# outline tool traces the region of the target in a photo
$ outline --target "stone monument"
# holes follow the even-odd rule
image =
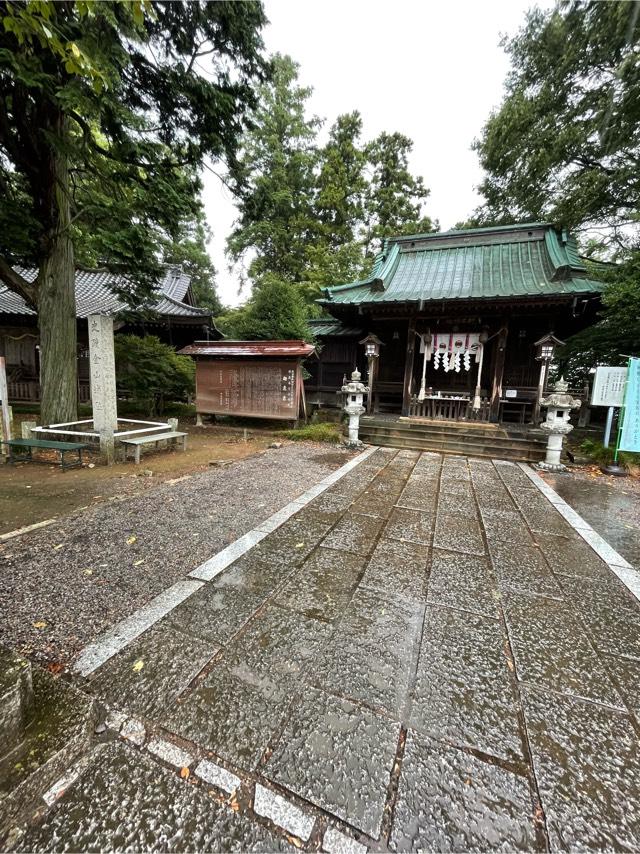
[[[107,463],[112,464],[114,460],[114,434],[117,428],[117,404],[115,366],[113,317],[105,315],[89,315],[88,320],[91,398],[93,413],[94,430],[99,434],[100,448],[101,453]]]
[[[360,382],[361,378],[361,374],[356,367],[351,376],[351,380],[343,385],[341,389],[342,393],[346,396],[346,400],[344,410],[349,416],[348,437],[348,445],[351,447],[357,447],[361,444],[358,437],[360,416],[366,411],[363,405],[363,395],[369,392],[369,388]]]
[[[563,471],[567,469],[560,461],[564,436],[574,429],[569,420],[571,410],[578,409],[581,405],[581,401],[572,397],[567,393],[568,385],[562,377],[555,383],[552,394],[540,400],[541,406],[547,408],[546,420],[540,424],[540,428],[548,433],[548,439],[545,460],[538,464],[538,468],[549,471]]]

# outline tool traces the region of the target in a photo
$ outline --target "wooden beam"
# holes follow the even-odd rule
[[[0,422],[0,439],[7,440],[11,439],[11,416],[8,398],[8,386],[5,362],[5,357],[1,356],[0,359],[0,405],[1,409]],[[6,451],[3,446],[3,453]]]
[[[502,396],[502,386],[504,370],[508,330],[509,323],[508,318],[504,318],[502,322],[502,327],[496,339],[496,346],[495,356],[493,363],[493,377],[490,407],[490,420],[494,422],[498,421],[499,416],[500,400]]]
[[[407,334],[407,343],[403,390],[402,416],[409,416],[410,402],[411,384],[413,372],[415,345],[415,340],[416,316],[409,318]]]

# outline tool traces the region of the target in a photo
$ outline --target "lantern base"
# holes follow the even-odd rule
[[[559,462],[551,462],[543,461],[534,465],[534,468],[539,470],[553,472],[563,472],[567,471],[567,466]]]
[[[605,474],[617,477],[624,477],[628,476],[628,471],[622,466],[616,463],[613,463],[606,466],[601,466],[600,470]]]

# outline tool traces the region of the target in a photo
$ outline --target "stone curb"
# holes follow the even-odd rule
[[[253,810],[256,814],[266,818],[285,831],[305,841],[309,839],[316,819],[308,814],[284,798],[257,782],[255,789]]]
[[[259,525],[242,536],[135,612],[106,631],[81,651],[71,669],[84,677],[88,676],[199,589],[207,582],[211,580],[270,533],[275,530],[312,500],[377,451],[377,447],[371,447],[336,470]]]
[[[368,850],[366,846],[347,836],[335,828],[329,827],[325,832],[322,844],[322,850],[331,854],[363,854]]]

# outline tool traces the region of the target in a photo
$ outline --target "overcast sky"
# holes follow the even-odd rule
[[[431,193],[424,210],[446,230],[470,215],[480,200],[474,188],[482,178],[476,155],[469,149],[491,110],[500,103],[509,62],[499,43],[502,34],[515,34],[534,0],[386,0],[265,0],[269,24],[264,34],[268,52],[289,53],[300,65],[300,82],[314,88],[309,111],[325,118],[327,128],[339,114],[357,109],[363,116],[363,139],[370,139],[382,131],[401,131],[414,141],[411,169],[422,176]],[[217,285],[222,302],[232,306],[244,301],[248,294],[238,295],[238,275],[229,272],[223,244],[236,216],[232,199],[214,176],[206,172],[204,200],[208,222],[214,234],[209,249],[218,271]],[[550,6],[549,0],[539,0],[537,6]]]

